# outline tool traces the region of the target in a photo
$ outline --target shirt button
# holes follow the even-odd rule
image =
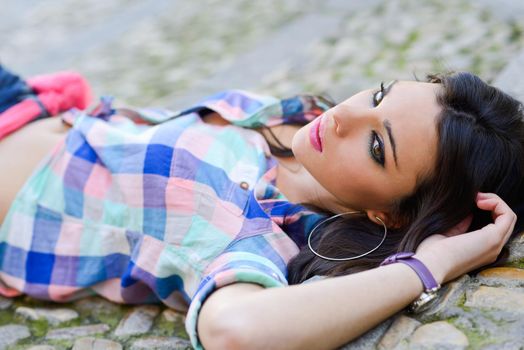
[[[247,182],[243,181],[242,182],[241,181],[239,185],[242,189],[246,190],[249,189],[249,184]]]

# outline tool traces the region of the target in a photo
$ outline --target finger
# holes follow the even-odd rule
[[[477,200],[477,207],[478,207],[483,210],[490,211],[491,211],[497,215],[503,214],[504,213],[508,211],[512,211],[510,207],[499,197],[495,195],[492,197],[488,197]]]
[[[517,219],[517,215],[512,211],[511,210],[511,214],[507,214],[510,216],[511,220],[511,222],[505,236],[504,237],[504,243],[506,243],[508,241],[512,234],[516,224]]]
[[[477,207],[483,210],[491,212],[491,216],[493,220],[494,221],[495,221],[497,217],[505,213],[508,209],[503,206],[505,205],[501,205],[500,200],[501,199],[495,198],[489,198],[487,199],[479,200],[477,203]]]
[[[500,230],[501,235],[500,235],[502,242],[503,245],[505,245],[511,236],[512,233],[516,222],[508,218],[503,219],[505,220],[498,223],[494,225]]]
[[[501,233],[501,236],[505,243],[509,238],[513,230],[514,226],[516,222],[516,215],[506,203],[499,197],[495,195],[488,194],[485,199],[482,199],[477,202],[477,206],[481,209],[491,211],[492,215],[497,231]]]
[[[479,199],[486,198],[488,197],[486,196],[490,193],[478,192],[477,194],[477,198],[476,196],[477,200]]]
[[[487,211],[494,211],[496,206],[498,202],[496,198],[487,198],[483,199],[477,200],[477,204],[476,202],[478,208]]]
[[[482,192],[478,192],[477,195],[477,200],[481,199],[494,198],[499,196],[494,193]]]

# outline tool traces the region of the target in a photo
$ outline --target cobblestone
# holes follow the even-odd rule
[[[122,345],[116,342],[105,339],[91,338],[78,338],[75,342],[72,350],[122,350]]]
[[[53,346],[47,345],[35,345],[37,346],[32,346],[26,349],[29,350],[53,350],[57,349]]]
[[[524,231],[518,235],[510,242],[509,247],[509,255],[508,260],[512,265],[517,267],[524,268]],[[506,86],[510,84],[515,81],[515,77],[517,77],[524,73],[524,64],[517,66],[518,62],[524,63],[524,49],[521,54],[515,59],[511,63],[511,74],[513,74],[512,81],[503,81],[498,79],[497,83]],[[521,101],[524,101],[524,84],[521,85],[521,89],[518,89],[518,85],[513,84],[510,91],[513,91],[515,95],[521,99]]]
[[[12,300],[10,299],[5,298],[0,296],[0,310],[5,310],[9,308],[12,304]]]
[[[28,338],[30,334],[28,327],[21,325],[8,325],[0,327],[0,350],[4,349],[8,346],[17,342],[18,340]]]
[[[123,318],[116,329],[114,333],[116,337],[135,335],[143,334],[148,332],[153,324],[153,320],[158,314],[161,309],[157,306],[140,306],[135,308],[127,315]]]
[[[421,324],[420,322],[412,318],[408,317],[404,315],[399,315],[394,321],[381,339],[377,346],[378,350],[388,350],[393,349],[401,345],[402,340],[407,339]]]
[[[500,267],[498,268],[492,268],[484,270],[479,273],[479,277],[489,279],[493,278],[494,279],[512,280],[516,280],[520,282],[524,280],[524,269],[513,268],[507,267]]]
[[[500,288],[481,286],[468,297],[465,306],[472,307],[493,308],[515,313],[524,313],[524,289],[517,290],[499,287]]]
[[[381,338],[387,330],[390,325],[393,321],[393,319],[389,319],[379,324],[379,325],[365,333],[365,334],[341,348],[341,350],[366,350],[377,345]]]
[[[411,349],[445,349],[454,350],[465,349],[469,344],[468,338],[460,331],[452,325],[444,321],[439,321],[427,324],[426,324],[418,328],[411,337],[409,343]]]
[[[43,308],[31,308],[21,306],[23,307],[19,307],[15,310],[15,314],[26,318],[32,320],[37,320],[41,318],[46,319],[49,323],[53,325],[57,325],[60,323],[70,321],[76,319],[79,315],[75,310],[62,308],[53,309]]]
[[[46,337],[48,339],[74,339],[80,337],[91,335],[100,334],[107,332],[111,328],[105,324],[96,324],[94,325],[90,325],[74,327],[61,328],[50,330]]]
[[[163,311],[161,316],[164,321],[172,323],[175,322],[182,323],[182,325],[185,321],[185,317],[181,314],[170,309],[167,309]]]
[[[182,339],[174,337],[152,337],[148,338],[144,338],[136,341],[131,345],[130,350],[147,350],[151,349],[164,350],[175,350],[190,349],[191,347],[189,341]]]
[[[103,299],[99,297],[91,297],[87,298],[81,299],[75,302],[75,308],[81,312],[88,312],[97,314],[104,313],[111,313],[118,312],[119,308],[118,305],[112,303],[107,300]]]
[[[524,269],[517,268],[511,267],[499,267],[495,268],[491,268],[480,272],[478,276],[480,282],[485,285],[492,286],[497,286],[502,285],[510,287],[524,287]]]
[[[27,0],[5,0],[2,8],[4,16],[0,24],[0,55],[3,63],[26,76],[58,69],[75,69],[85,74],[98,94],[115,94],[118,102],[136,105],[155,104],[176,108],[181,107],[219,89],[242,88],[283,96],[299,93],[326,93],[338,101],[359,90],[390,79],[411,79],[415,74],[422,78],[425,73],[451,69],[471,71],[524,100],[524,23],[524,6],[517,1],[503,0],[504,7],[488,0],[419,1],[415,0],[274,0],[262,1],[240,0],[221,1],[161,0],[65,0],[58,2]],[[396,315],[347,345],[342,349],[422,349],[426,348],[517,349],[524,344],[523,294],[524,234],[520,234],[509,245],[509,259],[505,266],[486,270],[475,276],[465,276],[443,288],[437,303],[421,315]],[[118,305],[97,297],[89,297],[59,307],[68,310],[57,316],[57,306],[23,297],[8,299],[0,297],[0,348],[41,350],[58,349],[184,349],[190,347],[184,328],[184,314],[159,306],[134,307]]]

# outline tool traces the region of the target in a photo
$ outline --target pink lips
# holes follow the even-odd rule
[[[322,117],[318,117],[313,123],[311,128],[310,129],[309,135],[310,141],[314,149],[320,152],[322,152],[322,141],[320,135],[320,131],[321,121]]]

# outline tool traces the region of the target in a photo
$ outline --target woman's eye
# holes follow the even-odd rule
[[[383,92],[379,90],[374,93],[373,94],[373,106],[376,107],[379,105],[383,98]]]
[[[373,106],[376,107],[381,103],[385,95],[385,89],[383,81],[380,85],[380,89],[373,93],[372,97],[373,101]]]
[[[379,142],[377,141],[379,140],[375,140],[373,144],[373,149],[372,147],[373,155],[378,159],[380,158],[382,153],[381,152],[381,147]]]
[[[383,166],[385,162],[382,142],[378,136],[375,132],[372,132],[371,138],[370,141],[370,154],[373,159],[378,163]]]

